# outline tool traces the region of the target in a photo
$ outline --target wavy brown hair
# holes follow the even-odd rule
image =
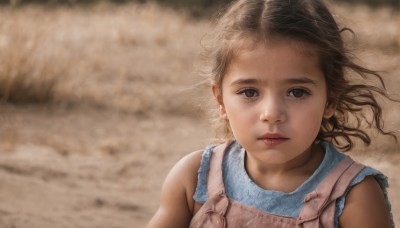
[[[354,147],[354,139],[360,139],[367,145],[371,144],[371,139],[367,132],[361,128],[364,122],[369,127],[375,127],[381,134],[393,136],[397,142],[396,134],[383,130],[382,107],[376,99],[379,95],[395,102],[387,93],[382,77],[379,72],[365,68],[354,61],[351,53],[344,45],[342,33],[346,31],[353,33],[348,27],[340,28],[329,10],[322,0],[240,0],[234,2],[221,12],[218,17],[212,37],[211,44],[206,50],[206,56],[210,62],[210,69],[206,72],[208,76],[217,87],[222,91],[222,81],[230,63],[237,53],[249,40],[253,42],[263,42],[268,39],[282,37],[292,39],[312,45],[317,52],[319,57],[320,67],[323,72],[327,83],[328,103],[336,106],[336,112],[331,118],[323,120],[316,140],[325,140],[333,142],[340,150],[347,151]],[[224,121],[224,139],[233,137],[228,123]],[[363,83],[358,83],[353,79],[357,76],[363,79]],[[378,81],[378,85],[373,85],[368,81]],[[367,117],[368,110],[371,115]]]

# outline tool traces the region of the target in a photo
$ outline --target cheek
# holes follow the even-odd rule
[[[303,113],[303,117],[301,120],[297,120],[301,123],[303,123],[304,127],[304,130],[308,132],[308,133],[316,136],[318,133],[320,129],[323,117],[323,115],[324,109],[320,107],[316,107],[312,109],[307,110],[309,111]]]
[[[296,119],[297,124],[305,125],[305,127],[310,128],[320,127],[322,121],[325,109],[325,103],[322,99],[320,100],[315,100],[311,101],[306,105],[302,105],[299,107],[296,106],[291,108],[291,120]]]
[[[224,100],[226,115],[228,122],[234,132],[239,132],[245,130],[249,126],[253,125],[259,118],[256,118],[257,114],[254,110],[249,108],[245,105],[232,98],[228,99],[224,99]]]

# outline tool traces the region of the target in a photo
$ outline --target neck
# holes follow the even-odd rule
[[[245,166],[249,176],[256,184],[265,189],[281,191],[286,192],[290,192],[294,190],[310,177],[318,167],[323,160],[324,154],[322,147],[314,143],[309,149],[300,155],[284,164],[274,165],[263,163],[252,158],[246,154],[245,161]]]

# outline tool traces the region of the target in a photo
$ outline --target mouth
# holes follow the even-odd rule
[[[267,133],[258,138],[258,139],[262,141],[267,145],[271,146],[272,145],[278,145],[285,142],[289,140],[290,138],[284,136],[280,134],[272,133]]]

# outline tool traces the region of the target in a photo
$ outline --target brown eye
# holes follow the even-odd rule
[[[246,89],[242,91],[241,90],[241,94],[243,94],[246,98],[250,98],[258,96],[258,92],[256,90],[252,89]]]
[[[293,89],[289,91],[288,94],[289,96],[297,98],[301,98],[305,96],[305,95],[309,95],[309,92],[303,89]]]

